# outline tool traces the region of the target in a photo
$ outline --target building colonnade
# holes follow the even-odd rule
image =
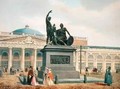
[[[39,65],[39,67],[41,66],[42,58],[42,52],[41,54],[40,49],[34,48],[30,49],[32,48],[29,49],[30,48],[17,48],[15,49],[19,49],[18,51],[14,52],[14,49],[16,48],[10,47],[9,48],[5,48],[6,49],[8,50],[5,51],[4,48],[2,48],[0,48],[0,66],[2,67],[6,67],[8,72],[9,72],[11,67],[15,67],[23,71],[26,70],[24,69],[30,66],[34,66],[33,67],[35,70]],[[26,49],[28,49],[28,50],[26,53]],[[31,50],[31,55],[30,53]]]

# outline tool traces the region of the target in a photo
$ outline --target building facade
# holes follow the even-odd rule
[[[88,67],[90,73],[91,71],[92,73],[93,68],[97,68],[99,70],[97,71],[105,72],[106,70],[109,66],[111,67],[111,71],[114,72],[116,72],[116,70],[120,70],[120,47],[111,47],[95,46],[82,46],[82,48],[80,52],[80,48],[77,48],[76,52],[75,53],[76,57],[75,60],[74,64],[75,63],[77,71],[78,71],[82,70],[80,71],[85,72],[85,68]],[[80,60],[80,56],[81,54],[81,58]],[[81,67],[80,65],[81,63]]]

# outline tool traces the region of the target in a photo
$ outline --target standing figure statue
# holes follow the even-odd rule
[[[52,44],[54,45],[58,45],[57,40],[56,32],[56,28],[55,24],[53,24],[52,31]]]
[[[57,39],[57,43],[61,45],[71,45],[73,42],[73,38],[68,31],[61,22],[60,27],[61,28],[56,31]],[[69,36],[69,40],[68,38],[67,40],[66,31]]]
[[[52,31],[52,26],[51,21],[50,23],[51,17],[48,15],[53,11],[51,10],[50,10],[47,15],[46,18],[46,28],[47,36],[46,43],[47,45],[49,40],[52,41],[52,36],[51,29]]]
[[[50,21],[51,19],[52,18],[48,15],[53,11],[51,10],[50,10],[47,15],[46,18],[46,29],[47,35],[46,44],[50,43],[51,44],[56,45],[60,44],[58,45],[68,45],[68,46],[72,45],[72,44],[74,40],[73,38],[68,31],[61,22],[60,27],[60,29],[56,30],[56,28],[55,24],[52,25]],[[66,31],[69,36],[69,37],[67,40]]]

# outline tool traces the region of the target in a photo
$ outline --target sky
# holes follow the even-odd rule
[[[62,22],[72,36],[85,37],[86,37],[88,41],[88,45],[93,46],[105,46],[120,47],[120,0],[0,0],[0,31],[5,32],[11,32],[17,29],[26,27],[25,26],[25,25],[29,25],[31,29],[33,29],[37,30],[46,35],[46,29],[45,18],[47,14],[51,9],[52,11],[53,12],[49,15],[52,17],[51,22],[52,24],[56,24],[57,29],[59,29],[60,22],[61,24]]]

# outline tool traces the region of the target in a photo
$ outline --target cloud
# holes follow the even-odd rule
[[[7,32],[8,29],[4,24],[0,23],[0,31],[3,32]]]
[[[80,0],[81,5],[85,8],[91,10],[99,10],[99,11],[103,9],[107,6],[115,2],[120,1],[118,0]]]
[[[9,0],[7,2],[7,4],[5,0],[1,0],[3,1],[0,1],[0,12],[1,10],[0,19],[0,25],[2,22],[2,24],[8,28],[9,28],[9,31],[12,30],[20,28],[27,24],[31,27],[30,28],[36,29],[44,34],[46,34],[45,23],[45,17],[50,9],[54,11],[49,15],[52,17],[51,23],[53,24],[55,23],[58,30],[60,22],[61,23],[63,23],[66,28],[67,28],[72,35],[83,37],[87,37],[88,39],[89,45],[110,45],[119,46],[120,43],[119,38],[120,30],[119,32],[120,27],[119,22],[120,24],[120,1],[116,0],[91,0],[90,1],[86,0],[80,0],[69,2],[69,0],[63,1],[65,0],[11,0],[13,1]],[[81,3],[75,4],[77,3],[74,3],[79,1]]]
[[[62,21],[69,22],[67,23],[66,24],[67,28],[71,31],[70,32],[76,35],[82,36],[84,34],[89,37],[89,43],[91,44],[95,44],[100,45],[102,42],[102,46],[104,44],[110,45],[114,45],[119,46],[120,42],[119,44],[120,24],[119,26],[120,20],[120,1],[112,2],[111,0],[111,3],[107,4],[100,10],[96,10],[88,9],[82,6],[76,7],[70,7],[70,6],[63,3],[64,2],[60,2],[57,4],[53,4],[53,6],[57,12],[58,10],[64,17],[61,18]],[[88,28],[84,31],[86,31],[90,34],[84,33],[82,31],[82,27]],[[110,40],[114,40],[115,43],[111,43],[113,42]],[[95,40],[92,42],[90,41]],[[59,14],[58,16],[60,16]],[[82,34],[80,33],[82,32]],[[93,30],[94,29],[96,30]]]

